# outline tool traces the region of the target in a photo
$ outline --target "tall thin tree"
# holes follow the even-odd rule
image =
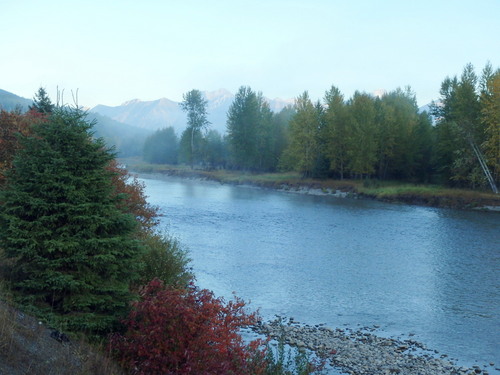
[[[207,107],[208,103],[199,90],[194,89],[183,95],[183,102],[180,103],[180,107],[187,113],[187,127],[186,131],[190,131],[190,160],[191,168],[193,168],[195,152],[195,135],[200,132],[200,133],[207,128],[210,124],[207,118]]]

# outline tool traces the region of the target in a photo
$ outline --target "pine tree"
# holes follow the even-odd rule
[[[40,87],[35,96],[33,100],[33,105],[29,107],[29,109],[44,114],[51,114],[55,107],[52,103],[46,91],[43,87]]]
[[[140,254],[140,246],[134,238],[136,223],[135,218],[119,209],[118,201],[124,197],[115,193],[112,181],[112,173],[106,168],[115,157],[101,140],[93,140],[90,132],[92,125],[85,120],[84,113],[78,110],[55,108],[44,122],[33,126],[32,135],[20,137],[21,148],[15,159],[4,190],[0,191],[0,245],[11,264],[10,275],[13,289],[22,303],[28,304],[39,312],[46,314],[53,313],[61,328],[75,331],[82,330],[95,333],[105,333],[112,327],[121,313],[125,311],[131,297],[129,286],[136,273],[136,260]]]
[[[241,86],[238,91],[233,102],[228,110],[227,119],[227,129],[229,146],[231,151],[233,165],[237,168],[251,170],[258,169],[260,157],[258,153],[259,141],[259,132],[261,116],[261,103],[257,94],[249,87]]]

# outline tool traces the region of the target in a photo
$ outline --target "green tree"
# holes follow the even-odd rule
[[[487,66],[483,75],[483,80],[480,100],[481,106],[481,120],[485,128],[485,139],[482,146],[484,150],[487,161],[496,182],[500,184],[500,68],[493,74],[491,66]]]
[[[80,330],[100,334],[108,332],[117,321],[117,317],[127,309],[131,296],[129,289],[130,282],[137,276],[138,258],[142,251],[135,237],[137,223],[132,215],[124,213],[118,206],[123,196],[116,193],[112,181],[112,173],[106,168],[115,157],[101,140],[92,139],[90,131],[92,125],[86,121],[84,113],[78,110],[55,108],[46,122],[33,125],[31,136],[21,136],[21,147],[15,158],[5,189],[0,192],[0,246],[11,263],[10,272],[12,287],[22,302],[30,305],[40,313],[55,318],[61,328],[76,331]]]
[[[368,177],[374,173],[377,160],[377,130],[375,101],[372,96],[364,93],[356,92],[348,103],[347,107],[348,111],[348,122],[351,128],[349,134],[348,142],[349,170],[356,176],[362,177],[364,176]]]
[[[180,163],[190,165],[192,169],[195,163],[201,163],[203,158],[204,137],[200,130],[194,130],[188,127],[182,132],[179,144],[178,159]],[[192,145],[197,145],[193,150]]]
[[[440,171],[444,171],[448,183],[459,186],[476,187],[485,186],[487,181],[481,165],[482,153],[481,149],[486,139],[485,124],[481,120],[481,108],[478,78],[471,64],[466,64],[460,79],[454,77],[453,79],[447,78],[442,82],[440,104],[434,107],[434,113],[438,116],[439,120],[436,128],[438,135],[436,147]]]
[[[390,178],[403,179],[412,179],[415,174],[417,149],[417,135],[416,131],[419,120],[418,108],[415,95],[408,86],[405,90],[399,89],[386,94],[376,101],[378,130],[378,137],[377,141],[378,145],[378,176],[382,179]]]
[[[178,156],[179,141],[173,127],[169,127],[157,131],[146,139],[143,148],[143,159],[148,162],[155,164],[177,164]]]
[[[343,95],[337,87],[333,86],[325,94],[324,100],[325,108],[325,129],[324,136],[326,145],[325,154],[329,159],[330,163],[330,170],[343,179],[347,168],[348,154],[348,132],[346,111],[346,107]]]
[[[272,115],[271,124],[269,131],[269,148],[267,152],[267,167],[269,171],[276,171],[279,167],[281,157],[288,146],[289,142],[289,124],[296,112],[294,106],[288,105],[279,112]]]
[[[55,107],[52,103],[46,91],[43,87],[40,87],[35,95],[33,99],[33,105],[29,107],[29,109],[44,114],[51,114]]]
[[[196,144],[195,140],[198,133],[202,133],[202,131],[208,127],[210,123],[207,119],[207,106],[208,102],[203,97],[202,93],[198,90],[194,89],[183,95],[183,102],[180,103],[181,109],[187,113],[187,130],[190,135],[190,163],[192,168],[195,161],[195,156]]]
[[[414,158],[415,167],[414,174],[417,181],[425,183],[431,182],[435,169],[434,164],[435,142],[436,144],[434,129],[428,112],[424,112],[419,114],[417,126],[415,132],[415,145],[416,152]]]
[[[293,169],[302,173],[304,177],[308,177],[312,176],[316,165],[319,151],[318,144],[318,135],[319,127],[318,114],[317,109],[310,99],[307,91],[296,99],[296,113],[290,122],[290,143],[283,156],[283,165],[288,168]]]
[[[227,127],[228,139],[231,155],[232,163],[236,168],[247,169],[256,169],[258,165],[258,159],[261,157],[258,154],[259,145],[258,138],[258,130],[261,119],[260,100],[257,94],[249,87],[242,86],[238,91],[233,102],[228,110]]]
[[[210,130],[207,134],[204,139],[204,144],[203,151],[204,155],[203,159],[205,164],[210,168],[216,168],[225,166],[227,162],[227,147],[225,139],[215,130]]]

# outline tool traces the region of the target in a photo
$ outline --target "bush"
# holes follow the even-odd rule
[[[140,301],[135,303],[129,317],[125,322],[128,331],[123,335],[115,334],[111,339],[111,346],[124,366],[134,370],[134,373],[151,375],[158,374],[226,374],[263,374],[265,367],[264,353],[259,351],[261,340],[255,340],[246,345],[238,332],[242,327],[255,324],[257,314],[247,314],[244,310],[245,303],[238,299],[225,303],[221,298],[215,298],[210,291],[197,288],[191,283],[185,290],[166,286],[162,281],[155,279],[142,289]]]
[[[141,259],[143,267],[140,273],[140,285],[144,285],[156,278],[161,280],[167,285],[172,285],[182,287],[186,287],[193,277],[188,266],[190,260],[187,256],[187,252],[183,248],[177,239],[167,234],[151,233],[146,233],[141,242],[145,249],[144,253]]]

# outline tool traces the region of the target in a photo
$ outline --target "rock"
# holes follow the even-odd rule
[[[50,335],[50,337],[62,343],[63,342],[67,343],[68,342],[70,341],[67,335],[56,330],[53,330]]]
[[[283,319],[267,323],[270,328],[270,332],[263,332],[264,325],[260,326],[259,331],[275,337],[283,337],[286,342],[303,350],[309,349],[315,352],[320,356],[324,355],[334,368],[339,369],[344,373],[382,375],[387,374],[422,375],[454,375],[477,374],[476,370],[455,366],[450,362],[443,359],[448,357],[443,354],[441,358],[437,358],[430,354],[424,354],[415,349],[424,348],[428,350],[424,345],[413,340],[391,339],[379,337],[371,333],[366,332],[367,329],[331,329],[322,325],[310,326],[297,323],[292,326],[283,326]]]

